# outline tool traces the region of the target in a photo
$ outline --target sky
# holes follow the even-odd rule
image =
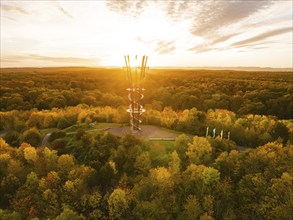
[[[260,67],[293,68],[293,47],[292,43],[293,1],[267,0],[254,1],[250,0],[206,0],[164,1],[160,0],[144,1],[140,0],[122,1],[118,0],[108,1],[47,1],[1,0],[1,67],[39,67],[62,66],[124,66],[124,55],[148,55],[148,66],[199,67],[203,66],[218,67]]]

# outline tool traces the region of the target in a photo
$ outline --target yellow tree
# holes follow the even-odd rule
[[[171,107],[165,107],[162,113],[161,114],[161,125],[166,127],[171,128],[173,127],[177,119],[177,115],[176,112],[173,111]]]
[[[212,147],[206,138],[195,136],[192,143],[188,144],[188,148],[186,154],[189,159],[189,162],[195,164],[206,164],[211,161],[210,160],[211,155],[212,151]]]

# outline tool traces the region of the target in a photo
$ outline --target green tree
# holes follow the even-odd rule
[[[10,173],[5,176],[6,177],[0,178],[2,179],[1,183],[0,192],[1,196],[0,203],[2,207],[9,207],[10,205],[9,199],[10,201],[13,196],[14,196],[16,191],[22,184],[21,180],[13,174]],[[1,165],[3,165],[2,163]]]
[[[89,195],[89,194],[83,194],[80,200],[80,206],[79,208],[84,216],[88,216],[89,219],[100,219],[102,218],[104,214],[101,209],[103,203],[101,194],[97,191],[95,191],[95,192]]]
[[[64,178],[67,178],[64,176],[67,176],[70,170],[74,167],[75,163],[74,158],[70,155],[64,154],[66,155],[61,155],[58,159],[58,160],[57,164],[59,172],[60,172],[60,176]]]
[[[203,211],[200,204],[198,200],[195,196],[191,195],[189,195],[186,200],[185,204],[183,206],[184,211],[183,211],[182,215],[182,219],[195,220],[197,220]]]
[[[191,141],[191,139],[186,134],[182,134],[178,136],[177,136],[174,144],[176,152],[177,152],[179,157],[182,162],[182,167],[184,167],[185,169],[186,159],[186,152],[188,148],[188,143],[192,142]]]
[[[264,177],[262,173],[258,173],[254,174],[248,174],[244,175],[238,185],[237,194],[239,205],[238,203],[239,208],[239,212],[238,213],[239,217],[243,219],[246,218],[258,219],[262,219],[266,218],[266,214],[268,210],[264,201],[264,197],[267,195],[268,182]]]
[[[186,153],[190,163],[199,164],[206,164],[210,162],[211,156],[212,148],[210,144],[207,140],[206,138],[196,136],[194,137],[193,138],[193,142],[189,144],[188,145],[188,149]]]
[[[17,212],[13,211],[5,210],[0,209],[0,219],[3,220],[20,220],[22,219],[21,215]]]
[[[207,196],[204,196],[202,204],[203,209],[208,215],[212,217],[214,213],[214,197],[210,195],[205,195]]]
[[[61,117],[58,122],[57,124],[57,128],[59,129],[63,129],[69,127],[71,125],[69,121],[64,117]]]
[[[24,217],[30,219],[34,218],[35,216],[36,218],[39,213],[39,207],[40,203],[39,202],[40,200],[38,190],[35,189],[38,187],[39,180],[36,174],[37,173],[32,172],[27,175],[25,183],[16,191],[16,193],[12,199],[11,204],[14,210],[18,212]]]
[[[288,141],[289,137],[289,130],[286,125],[285,125],[281,122],[277,121],[279,122],[277,122],[271,127],[269,132],[271,136],[272,136],[274,140],[278,140],[276,139],[281,138],[283,139],[283,143],[286,143]]]
[[[54,218],[59,214],[61,210],[60,209],[60,201],[58,196],[56,192],[53,192],[57,190],[58,189],[52,189],[54,190],[48,189],[46,189],[42,194],[42,198],[45,204],[45,205],[42,211],[43,211],[45,217],[50,218]]]
[[[109,197],[108,201],[109,211],[109,217],[112,219],[123,219],[125,216],[126,212],[128,208],[128,202],[127,200],[125,191],[119,188],[118,188],[114,190]]]
[[[167,212],[162,206],[159,201],[160,200],[153,200],[149,201],[139,201],[136,205],[132,212],[134,219],[152,219],[157,220],[164,219],[168,219],[168,215],[166,215],[166,211]]]
[[[219,171],[214,168],[201,165],[190,164],[187,168],[182,174],[182,179],[184,190],[185,193],[192,194],[196,195],[198,199],[203,199],[203,196],[207,194],[212,194],[214,191],[219,182],[220,176],[220,175]]]
[[[137,156],[134,164],[134,168],[136,169],[138,174],[141,174],[146,175],[151,167],[151,161],[150,157],[149,152],[145,151],[146,152],[142,152],[139,156]]]
[[[176,112],[173,111],[171,107],[165,107],[162,113],[161,114],[161,125],[168,128],[173,128],[173,125],[174,127],[177,119],[177,115]]]
[[[171,161],[169,163],[168,171],[171,173],[173,180],[175,183],[179,183],[181,179],[181,161],[176,151],[173,151],[171,155]]]
[[[292,216],[292,210],[293,186],[292,182],[293,178],[288,172],[283,172],[280,178],[275,178],[271,179],[271,185],[267,190],[267,195],[264,196],[264,204],[263,206],[265,217],[269,219],[290,219]]]
[[[21,134],[19,132],[15,131],[10,131],[12,132],[9,132],[3,137],[6,142],[10,145],[16,147],[20,145],[20,140]]]
[[[41,135],[37,128],[30,128],[32,129],[27,130],[23,133],[22,142],[26,142],[33,146],[34,147],[36,147],[40,145],[41,141]]]
[[[74,211],[69,208],[70,207],[65,207],[63,211],[60,215],[57,216],[55,220],[79,220],[86,219],[84,218]]]

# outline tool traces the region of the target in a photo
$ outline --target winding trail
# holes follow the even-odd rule
[[[42,141],[41,146],[44,147],[45,147],[52,133],[53,132],[50,132],[46,134]]]

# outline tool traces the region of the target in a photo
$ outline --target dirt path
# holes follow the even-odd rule
[[[46,134],[42,141],[41,146],[44,147],[45,147],[52,133],[53,132],[50,132]]]

